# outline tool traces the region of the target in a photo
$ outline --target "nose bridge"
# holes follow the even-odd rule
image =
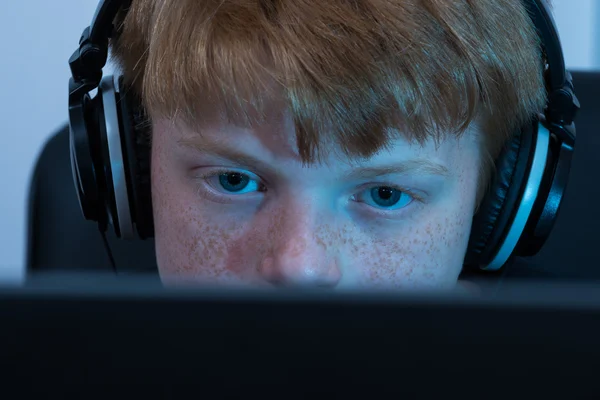
[[[335,286],[341,278],[341,271],[338,267],[336,257],[328,247],[322,233],[328,234],[322,225],[325,221],[324,216],[315,205],[313,201],[294,199],[282,210],[281,219],[281,228],[272,239],[272,250],[263,261],[262,270],[264,278],[275,284],[301,284],[321,286]]]
[[[305,263],[310,264],[318,262],[326,255],[326,247],[321,238],[318,237],[317,232],[319,228],[319,216],[315,206],[306,200],[301,202],[297,198],[292,205],[287,207],[282,216],[283,222],[283,228],[278,237],[274,238],[274,256],[282,263],[284,267],[293,267],[289,264],[300,264]]]

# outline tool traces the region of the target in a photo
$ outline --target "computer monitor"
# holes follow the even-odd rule
[[[159,281],[137,277],[110,279],[95,276],[55,277],[20,286],[0,289],[0,358],[3,365],[2,385],[19,383],[23,390],[55,395],[70,394],[77,398],[116,398],[127,393],[135,398],[183,398],[219,398],[324,398],[441,398],[440,396],[488,398],[572,398],[600,394],[600,287],[593,285],[506,284],[492,295],[470,296],[451,293],[421,294],[360,293],[298,290],[251,290],[212,288],[163,288]]]

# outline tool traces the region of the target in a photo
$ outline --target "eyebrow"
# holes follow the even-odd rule
[[[420,158],[396,162],[383,166],[363,166],[359,165],[353,168],[342,176],[342,179],[347,180],[370,179],[388,175],[401,174],[407,174],[430,175],[446,177],[450,175],[448,168],[441,164],[426,159]],[[179,140],[179,143],[184,146],[200,152],[207,155],[213,155],[234,162],[239,165],[275,172],[278,170],[260,158],[231,147],[224,143],[205,141],[200,142],[196,137],[195,139],[185,139]]]
[[[406,174],[431,175],[447,177],[449,173],[448,169],[444,166],[426,159],[413,159],[404,161],[397,162],[390,165],[373,167],[358,167],[344,174],[344,179],[348,180],[357,179],[366,179],[389,175],[402,174]]]

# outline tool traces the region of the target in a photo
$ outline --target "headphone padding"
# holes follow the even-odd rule
[[[123,126],[123,132],[127,165],[127,169],[130,193],[132,215],[139,237],[143,239],[153,237],[154,232],[151,195],[150,164],[150,137],[149,124],[139,101],[127,87],[121,87],[119,104]]]
[[[480,208],[473,220],[471,234],[464,265],[468,267],[482,268],[488,265],[491,261],[504,241],[506,234],[515,214],[529,175],[529,170],[531,162],[531,153],[534,148],[533,137],[538,121],[529,124],[520,131],[507,143],[496,162],[496,171],[494,179],[482,201]]]

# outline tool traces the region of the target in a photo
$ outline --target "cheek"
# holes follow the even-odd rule
[[[278,235],[280,223],[275,219],[268,229],[263,229],[258,233],[256,227],[243,224],[241,217],[232,213],[223,211],[223,206],[216,204],[208,204],[200,199],[194,188],[176,166],[170,164],[160,145],[155,143],[152,155],[152,193],[155,234],[156,257],[161,277],[165,282],[174,283],[181,281],[242,283],[255,280],[252,265],[256,265],[267,249],[264,244],[272,242],[266,236]]]
[[[373,233],[366,236],[374,239],[354,253],[353,258],[360,263],[361,281],[370,286],[388,286],[405,289],[419,287],[449,287],[455,284],[461,271],[470,235],[475,195],[475,188],[470,179],[464,179],[459,183],[460,189],[455,197],[445,200],[446,206],[419,213],[419,217],[406,222],[406,228],[401,227],[393,232],[377,234]]]
[[[442,287],[454,284],[460,272],[468,239],[470,227],[469,218],[457,218],[443,217],[443,213],[439,213],[440,219],[436,220],[435,215],[417,224],[413,224],[410,228],[399,230],[390,235],[372,234],[366,235],[369,239],[363,240],[361,244],[350,249],[359,275],[358,279],[364,286],[373,287],[390,287],[404,289],[422,287]]]
[[[177,280],[178,276],[191,274],[202,258],[204,262],[214,262],[214,254],[225,254],[228,240],[227,230],[206,223],[201,220],[196,209],[197,200],[194,192],[184,180],[177,168],[165,154],[165,148],[160,134],[155,136],[152,151],[152,195],[155,232],[155,244],[157,261],[162,278]],[[216,271],[217,263],[211,271]]]
[[[178,183],[175,177],[168,179],[168,175],[161,175],[159,166],[153,185],[154,216],[156,233],[155,237],[157,261],[161,275],[168,280],[176,280],[180,277],[202,280],[206,279],[213,280],[227,279],[229,275],[225,262],[232,239],[232,235],[237,229],[232,222],[221,218],[217,220],[211,220],[197,206],[198,202],[193,192],[183,183]]]

